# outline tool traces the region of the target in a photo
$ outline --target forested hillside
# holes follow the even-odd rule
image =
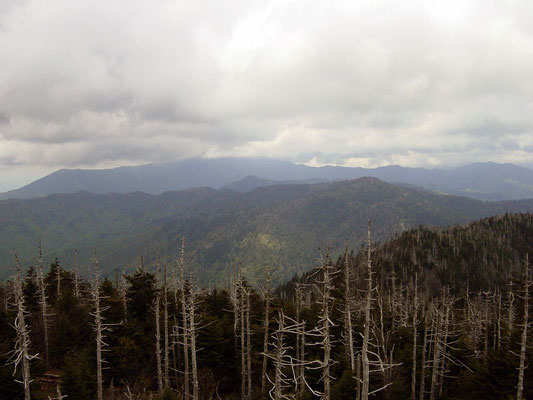
[[[1,286],[0,347],[2,365],[10,359],[17,366],[15,377],[11,376],[14,364],[0,367],[0,399],[24,399],[24,386],[14,380],[30,382],[32,399],[59,398],[88,399],[258,399],[317,398],[332,399],[482,399],[533,398],[533,369],[525,367],[532,361],[531,304],[532,277],[527,254],[533,254],[533,214],[508,214],[446,229],[418,227],[379,244],[372,239],[370,226],[365,229],[366,244],[335,259],[326,247],[320,255],[309,249],[317,259],[314,270],[276,288],[269,284],[269,271],[264,270],[260,286],[250,286],[244,271],[235,264],[224,289],[202,289],[198,282],[200,272],[189,256],[185,239],[177,260],[168,263],[139,261],[136,271],[110,280],[100,278],[97,257],[87,278],[80,278],[80,271],[66,271],[57,262],[45,269],[39,256],[34,267],[19,265],[25,271]],[[99,362],[102,353],[106,363]]]
[[[141,252],[152,263],[158,253],[163,261],[172,262],[178,255],[180,236],[186,236],[189,259],[197,266],[203,284],[221,284],[234,264],[239,264],[251,282],[258,283],[265,266],[272,266],[273,282],[287,281],[296,273],[309,270],[314,263],[319,249],[331,244],[333,254],[340,254],[346,241],[357,248],[361,243],[367,218],[373,220],[375,239],[382,240],[420,224],[447,226],[507,212],[533,212],[533,200],[527,200],[492,203],[434,193],[412,187],[389,184],[373,178],[363,178],[353,181],[303,185],[283,185],[259,188],[246,194],[228,190],[194,189],[154,196],[141,193],[97,195],[86,193],[50,196],[42,199],[0,201],[0,263],[2,276],[7,277],[14,264],[13,255],[15,249],[25,264],[34,264],[38,241],[42,240],[45,260],[49,263],[58,257],[66,269],[72,269],[75,250],[81,263],[84,267],[96,248],[104,275],[113,276],[115,270],[133,268]]]

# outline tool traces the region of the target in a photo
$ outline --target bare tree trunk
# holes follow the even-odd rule
[[[91,281],[91,292],[94,309],[94,313],[92,314],[95,318],[96,344],[97,382],[97,400],[103,400],[103,387],[102,364],[103,330],[104,331],[102,315],[100,289],[100,274],[98,264],[98,260],[95,253],[94,258],[94,265],[93,278]]]
[[[251,360],[251,350],[252,352],[251,343],[251,337],[250,314],[250,300],[251,294],[249,290],[247,290],[246,295],[246,330],[247,342],[246,346],[247,364],[247,397],[249,399],[251,398],[252,386],[252,381]]]
[[[439,311],[435,305],[434,321],[433,324],[433,352],[432,371],[432,375],[430,393],[430,400],[434,400],[435,398],[437,381],[438,379],[438,371],[440,363],[440,333],[440,315]]]
[[[449,333],[450,305],[449,294],[447,290],[444,298],[445,304],[444,303],[445,311],[444,330],[442,342],[442,349],[441,364],[441,368],[439,388],[439,398],[442,397],[444,382],[446,362],[446,357],[448,338]],[[488,332],[487,335],[488,338]]]
[[[301,338],[300,349],[300,355],[299,360],[302,365],[300,371],[299,381],[300,381],[299,385],[300,389],[300,394],[303,394],[305,389],[305,363],[306,363],[305,359],[306,355],[305,351],[306,345],[305,331],[306,327],[305,322],[306,321],[302,322],[302,330],[301,328],[302,333],[300,334]]]
[[[29,351],[30,341],[28,329],[25,321],[26,311],[24,303],[24,296],[22,284],[21,270],[18,257],[15,253],[16,267],[16,274],[14,282],[14,295],[15,305],[17,309],[17,316],[14,324],[17,334],[16,348],[13,352],[13,362],[15,365],[15,370],[19,363],[21,364],[22,374],[22,383],[24,387],[24,400],[31,400],[30,387],[31,380],[30,371],[30,358]]]
[[[411,399],[416,400],[416,383],[417,361],[417,317],[419,305],[418,294],[418,283],[417,274],[415,274],[414,290],[413,307],[412,326],[413,324],[413,339],[412,362],[413,363],[412,370],[411,393]]]
[[[529,275],[529,265],[528,256],[526,255],[525,263],[524,267],[523,288],[523,298],[524,302],[523,319],[523,323],[521,339],[521,345],[520,360],[518,381],[517,390],[517,400],[523,400],[524,372],[526,368],[525,362],[526,358],[527,338],[527,330],[529,323],[529,288],[532,284]]]
[[[265,312],[264,325],[263,350],[262,373],[261,390],[264,394],[266,390],[266,383],[267,365],[268,357],[267,359],[268,346],[269,334],[270,312],[270,270],[268,270],[267,275],[265,291]],[[297,358],[299,354],[299,338],[297,338]],[[299,311],[297,305],[297,322],[299,322]]]
[[[331,354],[330,313],[330,293],[332,289],[329,255],[329,250],[328,248],[322,267],[322,282],[321,313],[319,323],[321,323],[320,331],[322,338],[323,359],[322,363],[323,375],[322,373],[323,387],[323,394],[322,398],[325,400],[329,400],[331,395],[331,377],[330,373],[331,361]]]
[[[186,297],[185,293],[186,289],[185,280],[185,263],[184,259],[185,253],[185,238],[183,235],[182,240],[180,262],[181,295],[182,309],[183,338],[184,360],[184,390],[185,400],[189,400],[189,351],[188,334],[189,334],[187,317],[186,302]]]
[[[246,338],[245,331],[245,307],[243,278],[240,275],[239,284],[239,291],[240,313],[240,330],[241,364],[241,398],[242,400],[246,399],[247,370],[246,361],[246,346],[245,342]]]
[[[496,323],[497,327],[496,340],[497,345],[496,346],[497,349],[500,350],[502,342],[502,292],[498,290],[498,319]]]
[[[345,249],[344,260],[345,288],[345,335],[346,347],[351,369],[353,375],[355,371],[355,356],[353,338],[352,316],[351,311],[352,301],[351,286],[350,273],[350,269],[348,255],[348,250],[347,245]]]
[[[424,400],[425,396],[425,382],[426,360],[427,339],[428,335],[428,317],[426,313],[424,320],[424,337],[422,349],[421,370],[420,384],[419,395],[419,400]]]
[[[356,366],[356,392],[357,390],[356,396],[356,400],[360,400],[361,398],[361,355],[359,354],[357,355]]]
[[[156,293],[154,309],[155,314],[156,334],[155,332],[156,338],[156,357],[157,369],[158,391],[159,395],[161,395],[163,391],[163,378],[161,360],[161,352],[160,343],[161,339],[160,326],[160,291],[159,286],[160,285],[156,284]],[[159,257],[157,261],[156,278],[156,282],[158,282],[160,273],[160,268]]]
[[[284,331],[284,318],[281,312],[282,311],[278,311],[278,317],[279,323],[277,336],[276,351],[275,369],[274,392],[274,400],[282,400],[282,373],[283,359],[282,361],[284,344],[283,345]]]
[[[192,367],[193,389],[193,400],[199,400],[199,386],[198,375],[197,360],[196,351],[197,353],[196,344],[196,323],[195,319],[196,303],[196,294],[192,279],[190,283],[189,302],[189,312],[190,340],[191,357]]]
[[[370,329],[370,317],[373,285],[372,276],[373,272],[372,271],[371,247],[372,243],[371,241],[370,222],[368,223],[367,242],[367,283],[365,307],[365,318],[363,339],[361,356],[362,358],[362,391],[361,396],[362,400],[368,400],[369,393],[370,375],[369,347]]]
[[[168,317],[169,319],[168,306],[168,282],[167,269],[167,265],[165,262],[164,266],[163,287],[163,296],[164,318],[164,387],[168,388],[170,384],[169,381],[169,324]]]
[[[78,260],[78,256],[77,249],[74,253],[74,294],[76,298],[76,299],[80,299],[81,295],[79,285],[79,281]]]
[[[515,299],[513,287],[513,282],[511,278],[508,287],[509,285],[507,301],[508,303],[507,308],[508,306],[507,313],[507,338],[509,342],[510,342],[513,329],[514,329],[514,301]]]
[[[60,264],[57,264],[56,275],[56,286],[57,284],[56,291],[56,301],[60,301],[59,300],[61,296],[61,278],[62,280],[61,273],[61,269],[59,265]]]
[[[42,251],[41,243],[39,243],[39,264],[37,273],[38,275],[39,295],[40,299],[39,299],[41,311],[41,319],[43,326],[43,335],[44,347],[45,365],[46,369],[50,370],[49,353],[48,323],[48,307],[46,293],[46,288],[44,280],[44,273]]]
[[[237,361],[239,354],[239,344],[238,340],[239,336],[239,323],[240,314],[239,285],[240,283],[239,278],[235,264],[233,264],[233,270],[231,286],[230,292],[230,296],[233,308],[234,324],[234,340],[235,358]]]

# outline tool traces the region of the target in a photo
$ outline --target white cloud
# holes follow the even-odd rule
[[[438,2],[377,0],[336,2],[314,1],[202,1],[107,1],[27,0],[19,2],[7,1],[0,6],[0,165],[17,165],[20,171],[50,170],[67,166],[97,167],[176,159],[194,156],[272,156],[301,162],[373,166],[395,163],[414,166],[437,166],[489,160],[530,164],[533,152],[533,81],[530,76],[533,65],[533,4],[528,1],[475,0]]]

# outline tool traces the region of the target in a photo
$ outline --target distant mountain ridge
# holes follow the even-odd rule
[[[353,179],[368,176],[395,183],[403,183],[421,186],[438,192],[491,201],[533,198],[533,171],[513,164],[477,163],[449,170],[416,168],[389,166],[372,169],[332,166],[314,167],[282,161],[263,158],[219,158],[217,159],[190,159],[170,163],[154,164],[101,170],[63,169],[44,177],[21,188],[0,194],[0,199],[44,197],[51,194],[72,193],[83,191],[94,193],[120,193],[143,192],[150,194],[159,194],[169,191],[181,190],[198,187],[211,187],[216,189],[224,187],[239,191],[253,190],[258,187],[287,183],[312,183]]]
[[[483,217],[511,212],[533,212],[533,200],[487,202],[436,193],[406,185],[390,184],[374,178],[361,178],[355,180],[314,184],[284,184],[262,187],[243,193],[233,190],[200,188],[154,195],[138,192],[126,194],[93,194],[84,192],[24,200],[16,199],[0,201],[0,278],[9,277],[15,249],[25,266],[34,263],[38,240],[42,239],[47,263],[59,256],[64,268],[71,269],[74,250],[78,250],[80,266],[89,264],[93,253],[97,249],[102,269],[111,276],[113,271],[138,266],[140,252],[144,253],[147,264],[152,265],[156,254],[160,254],[163,261],[175,263],[182,235],[187,238],[186,255],[188,267],[197,269],[200,278],[204,284],[221,284],[231,273],[232,265],[239,264],[253,284],[263,279],[265,266],[273,266],[274,282],[281,282],[310,269],[316,261],[320,248],[331,244],[334,254],[338,254],[348,240],[351,247],[357,247],[365,235],[367,219],[372,221],[374,238],[381,240],[418,225],[443,226],[469,222]]]

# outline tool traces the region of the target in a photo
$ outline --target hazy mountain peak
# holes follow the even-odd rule
[[[230,189],[240,192],[247,192],[263,186],[298,183],[318,183],[328,181],[354,179],[366,176],[376,177],[384,181],[416,185],[442,193],[448,193],[486,200],[499,200],[533,198],[533,171],[513,164],[502,164],[491,162],[470,164],[450,170],[417,168],[409,168],[396,165],[385,166],[373,169],[331,166],[313,167],[284,161],[265,158],[217,158],[209,159],[195,158],[166,163],[123,167],[99,170],[63,169],[55,172],[19,189],[0,194],[0,198],[29,198],[40,197],[55,193],[71,193],[83,190],[94,193],[126,193],[138,191],[154,194],[196,187],[206,187]]]

